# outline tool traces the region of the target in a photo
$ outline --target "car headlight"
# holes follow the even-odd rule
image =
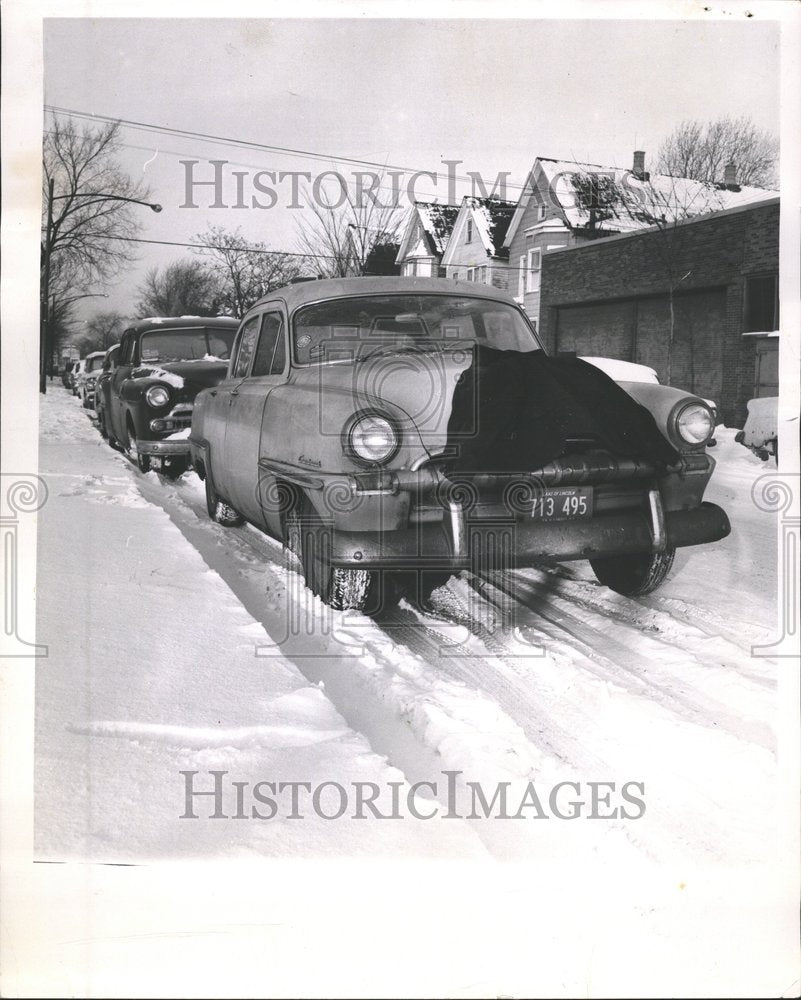
[[[710,438],[714,431],[714,420],[711,410],[705,405],[701,403],[690,403],[682,408],[676,415],[675,426],[680,437],[686,442],[693,445],[699,445],[704,443]]]
[[[399,435],[392,423],[388,418],[378,413],[363,413],[355,417],[346,427],[344,438],[347,450],[354,457],[362,461],[372,463],[385,463],[394,456],[399,446]]]
[[[169,391],[162,385],[153,385],[145,391],[145,398],[148,404],[152,407],[157,408],[165,406],[168,402],[170,397]]]

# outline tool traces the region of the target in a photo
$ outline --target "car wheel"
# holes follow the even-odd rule
[[[671,570],[675,554],[675,547],[669,546],[663,552],[613,556],[590,560],[590,564],[598,580],[611,589],[625,596],[642,596],[652,592],[662,585]]]
[[[210,478],[207,471],[205,482],[206,503],[209,516],[218,523],[226,527],[237,527],[243,525],[245,519],[231,506],[217,496],[212,487]]]
[[[98,429],[101,436],[104,440],[108,440],[108,433],[106,428],[104,416],[104,412],[102,408],[97,411]]]
[[[336,610],[350,610],[365,611],[376,593],[377,574],[370,571],[336,567],[332,566],[330,561],[331,531],[322,521],[310,501],[305,498],[284,514],[284,540],[286,548],[298,557],[307,587],[324,602]]]

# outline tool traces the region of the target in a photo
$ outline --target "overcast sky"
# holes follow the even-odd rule
[[[778,134],[778,27],[752,18],[739,23],[658,21],[346,20],[157,20],[104,18],[45,20],[45,101],[49,105],[173,128],[325,154],[322,160],[213,143],[125,127],[124,165],[134,176],[144,175],[165,211],[157,216],[142,209],[143,238],[187,241],[211,224],[241,227],[249,238],[263,240],[276,249],[295,249],[294,218],[298,213],[288,209],[289,181],[278,186],[278,203],[273,209],[210,209],[211,189],[198,189],[196,209],[184,208],[185,170],[179,159],[200,159],[196,178],[212,177],[208,159],[228,159],[231,170],[318,171],[335,168],[347,176],[357,167],[335,161],[340,156],[444,172],[443,159],[462,160],[459,170],[479,171],[490,183],[499,171],[509,171],[512,181],[521,184],[537,155],[627,167],[635,147],[655,156],[660,142],[682,119],[748,115],[761,127]],[[101,305],[131,313],[143,271],[191,252],[185,249],[142,247],[141,258]],[[444,179],[434,191],[430,181],[418,183],[418,194],[448,200]],[[224,200],[235,203],[235,185],[227,173]],[[246,178],[246,199],[254,191]]]

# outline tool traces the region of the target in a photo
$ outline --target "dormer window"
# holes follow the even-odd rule
[[[473,223],[472,219],[468,219],[466,225],[466,234],[465,243],[472,243],[473,233]]]

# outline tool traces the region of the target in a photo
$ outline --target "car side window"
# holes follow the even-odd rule
[[[276,312],[268,312],[263,316],[258,346],[252,372],[253,376],[277,374],[282,374],[285,366],[286,352],[283,331],[283,318],[281,314]]]
[[[120,352],[120,359],[119,363],[122,365],[127,365],[132,363],[134,337],[130,333],[124,340]]]
[[[245,325],[241,331],[236,358],[232,372],[233,377],[242,378],[247,376],[251,360],[254,353],[260,317],[254,315]]]

